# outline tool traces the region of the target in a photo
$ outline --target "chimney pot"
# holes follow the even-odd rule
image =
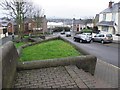
[[[115,2],[110,1],[109,4],[109,8],[112,8],[112,4]]]

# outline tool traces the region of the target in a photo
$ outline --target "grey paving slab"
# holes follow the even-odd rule
[[[77,84],[74,81],[68,73],[64,67],[60,66],[61,67],[55,67],[40,69],[29,70],[19,71],[17,74],[17,78],[16,76],[14,87],[17,88],[78,88]]]
[[[39,69],[29,70],[19,71],[17,74],[17,76],[15,80],[14,88],[80,88],[88,90],[88,89],[95,88],[112,88],[111,86],[106,83],[102,80],[99,80],[101,79],[94,77],[96,76],[93,76],[89,73],[86,72],[81,69],[79,69],[74,65],[70,65],[68,66],[64,66],[54,67]]]

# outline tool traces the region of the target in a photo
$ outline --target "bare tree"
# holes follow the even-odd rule
[[[22,39],[23,35],[24,25],[24,19],[27,15],[29,11],[30,13],[29,9],[30,11],[32,7],[32,3],[27,1],[28,0],[3,0],[0,2],[0,6],[5,10],[7,10],[7,12],[5,12],[5,14],[10,16],[12,18],[17,22],[18,32],[19,37]]]
[[[44,13],[45,12],[43,12],[41,7],[35,7],[33,17],[34,15],[34,19],[37,24],[37,28],[41,27],[41,23],[42,23],[41,17],[43,17]]]

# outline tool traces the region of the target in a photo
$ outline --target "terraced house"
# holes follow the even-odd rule
[[[101,29],[101,31],[113,34],[120,34],[119,30],[120,28],[120,20],[119,22],[120,16],[120,2],[116,3],[115,3],[111,1],[110,0],[108,7],[109,8],[107,8],[101,12],[99,14],[99,22],[97,24],[100,31]]]

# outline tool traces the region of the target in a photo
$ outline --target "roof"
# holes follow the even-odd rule
[[[114,26],[115,22],[114,24],[114,21],[102,21],[96,24],[99,26]]]
[[[0,18],[0,23],[1,25],[6,27],[8,24],[9,23],[14,23],[12,24],[16,25],[16,22],[15,21],[11,19],[12,20],[8,19],[10,20],[4,18]]]
[[[74,20],[73,23],[74,24],[81,24],[86,25],[84,24],[92,23],[92,19],[84,19],[86,20],[76,19],[78,20]]]
[[[75,20],[74,19],[73,24],[84,24],[83,20],[77,19],[79,20]]]
[[[109,8],[109,7],[104,10],[101,12],[100,11],[100,15],[102,13],[111,13],[116,12],[120,12],[119,10],[120,8],[120,2],[116,3],[115,2],[112,6],[112,8]]]

